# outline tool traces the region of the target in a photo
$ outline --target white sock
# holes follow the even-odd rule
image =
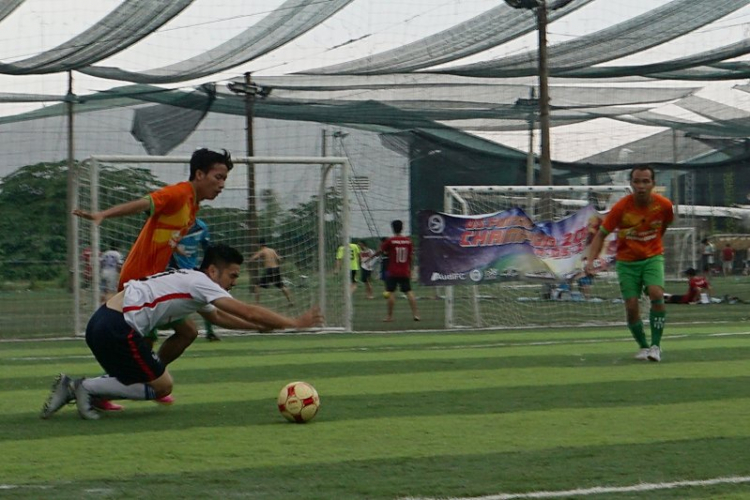
[[[154,389],[149,384],[138,383],[127,385],[123,384],[114,377],[104,376],[84,379],[82,383],[83,387],[93,395],[108,398],[115,399],[148,400],[155,399]]]

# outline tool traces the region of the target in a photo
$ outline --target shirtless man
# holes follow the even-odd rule
[[[260,303],[260,287],[265,289],[271,286],[275,286],[281,290],[287,299],[290,306],[294,306],[290,291],[284,284],[281,276],[280,265],[282,258],[274,249],[267,246],[264,240],[261,240],[259,250],[249,258],[250,262],[261,260],[264,267],[264,273],[259,282],[254,288],[256,297],[256,302]]]

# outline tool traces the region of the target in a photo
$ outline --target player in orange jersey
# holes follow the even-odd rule
[[[624,197],[615,204],[605,218],[590,247],[586,269],[587,274],[595,273],[594,262],[599,256],[606,236],[617,229],[616,269],[621,291],[625,304],[628,327],[640,348],[635,359],[661,361],[660,343],[665,323],[666,309],[664,303],[664,262],[662,237],[674,218],[672,204],[667,198],[652,192],[655,185],[655,171],[650,165],[635,166],[630,173],[630,183],[633,193]],[[647,341],[639,309],[639,298],[645,290],[651,301],[650,315],[651,345]]]
[[[233,167],[230,154],[225,150],[221,153],[202,148],[195,151],[191,157],[189,180],[167,186],[138,199],[120,204],[99,212],[91,213],[78,209],[72,213],[100,225],[106,219],[149,211],[149,216],[123,265],[120,276],[119,290],[123,289],[125,283],[164,271],[178,243],[194,224],[201,200],[214,200],[222,191],[229,172]],[[158,355],[165,366],[176,359],[198,337],[198,331],[191,319],[172,325],[176,332],[161,344]],[[161,403],[171,404],[170,400]]]

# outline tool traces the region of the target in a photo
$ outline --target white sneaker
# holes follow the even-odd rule
[[[44,404],[40,415],[42,419],[46,419],[51,416],[63,406],[72,401],[75,397],[71,388],[71,380],[67,375],[60,373],[56,378],[52,386],[52,390],[48,398]]]
[[[94,408],[91,401],[91,395],[88,390],[84,387],[82,383],[85,379],[81,378],[74,381],[74,392],[78,411],[81,418],[89,420],[95,420],[100,418],[99,413]]]
[[[648,348],[643,348],[638,351],[635,356],[634,356],[636,360],[639,360],[644,361],[648,359],[648,357],[650,349]]]
[[[648,360],[655,362],[659,362],[661,359],[661,354],[660,347],[655,345],[653,345],[648,351],[648,357],[647,355]]]

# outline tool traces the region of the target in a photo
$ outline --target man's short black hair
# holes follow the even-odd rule
[[[199,269],[203,271],[207,270],[210,265],[214,265],[218,267],[225,267],[231,264],[236,264],[240,265],[243,263],[244,259],[241,253],[234,248],[228,245],[219,243],[220,244],[212,244],[205,250],[204,257]]]
[[[395,234],[399,234],[402,232],[403,228],[403,222],[400,220],[393,220],[391,224],[392,229]]]
[[[693,268],[689,268],[685,270],[684,273],[685,274],[689,276],[695,276],[697,273],[695,269]]]
[[[652,181],[654,181],[655,183],[656,177],[655,171],[652,166],[647,164],[642,164],[644,165],[638,165],[633,167],[630,172],[629,177],[631,181],[633,177],[633,173],[636,171],[643,170],[647,170],[651,172]]]
[[[224,164],[230,172],[234,166],[229,152],[225,150],[221,153],[204,148],[202,148],[195,151],[192,156],[190,162],[190,175],[189,180],[193,181],[198,170],[202,171],[207,174],[211,169],[214,164]]]

